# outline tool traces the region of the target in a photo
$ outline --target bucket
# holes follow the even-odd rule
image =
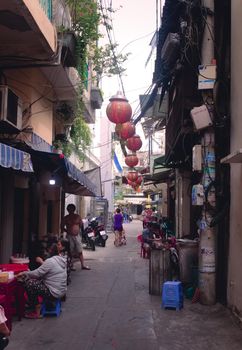
[[[179,256],[179,257],[180,279],[183,284],[188,284],[192,285],[195,281],[194,280],[195,275],[194,277],[195,270],[194,272],[194,267],[198,265],[198,241],[191,240],[187,239],[178,239],[177,241],[177,245]]]

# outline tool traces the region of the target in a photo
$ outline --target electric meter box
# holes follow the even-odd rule
[[[208,109],[206,105],[201,105],[203,106],[195,107],[193,108],[190,113],[192,119],[196,130],[200,130],[208,127],[212,125],[212,120],[209,113]]]
[[[197,206],[202,206],[204,202],[204,189],[202,184],[197,184],[192,187],[192,205]]]
[[[193,171],[201,171],[202,169],[202,146],[200,145],[194,145],[193,149],[192,158],[192,165]]]
[[[198,66],[199,73],[198,78],[198,89],[201,90],[213,89],[216,79],[216,65],[212,64],[207,64],[209,65],[202,65]]]

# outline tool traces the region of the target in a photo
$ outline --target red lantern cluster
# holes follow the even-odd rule
[[[129,150],[135,151],[140,149],[142,145],[142,142],[139,136],[135,134],[135,125],[130,121],[132,113],[132,109],[125,96],[120,92],[116,92],[118,93],[110,98],[110,102],[106,108],[106,112],[107,116],[111,122],[117,124],[115,130],[117,134],[121,139],[126,140],[126,145]]]
[[[141,175],[139,175],[137,171],[133,170],[131,171],[129,171],[128,175],[127,173],[128,185],[130,185],[136,192],[139,187],[140,190],[140,186],[141,184],[143,179]]]
[[[140,137],[135,134],[135,125],[131,121],[132,109],[125,96],[119,91],[116,95],[110,98],[110,102],[107,107],[106,112],[108,119],[112,122],[116,124],[115,131],[119,138],[126,141],[126,147],[130,150],[134,152],[138,150],[142,147],[142,142]],[[140,191],[140,187],[139,187],[142,182],[142,177],[135,169],[130,171],[127,175],[127,180],[129,185],[136,191]],[[126,165],[132,168],[138,164],[139,160],[136,154],[132,153],[125,157],[125,161]]]

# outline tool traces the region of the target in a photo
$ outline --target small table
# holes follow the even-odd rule
[[[4,295],[6,297],[4,306],[6,315],[6,318],[8,318],[8,325],[11,330],[11,321],[12,315],[17,314],[19,322],[24,315],[25,311],[25,300],[24,295],[25,291],[24,288],[20,282],[18,282],[16,276],[14,278],[6,282],[0,283],[0,295]],[[3,271],[14,271],[15,275],[23,271],[28,271],[28,264],[0,264],[0,269]],[[13,300],[15,301],[16,309],[13,306]]]
[[[5,304],[7,311],[6,309],[6,314],[10,315],[11,317],[16,313],[17,317],[18,315],[18,320],[20,321],[24,315],[25,309],[25,302],[24,293],[25,291],[22,285],[18,282],[16,278],[13,279],[8,281],[4,283],[0,283],[0,294],[6,296]],[[15,301],[16,307],[16,311],[13,307],[12,302],[13,304],[13,298]]]

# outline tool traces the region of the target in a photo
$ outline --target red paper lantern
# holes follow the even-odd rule
[[[137,154],[129,154],[131,155],[127,155],[125,158],[125,161],[126,165],[130,167],[134,167],[138,164],[139,160],[137,156],[135,155]]]
[[[130,182],[135,182],[137,180],[138,176],[138,172],[136,171],[129,171],[127,176],[128,180],[132,181]]]
[[[135,181],[137,185],[140,185],[141,184],[143,179],[142,180],[142,176],[138,176],[137,180]]]
[[[126,144],[127,148],[130,150],[135,151],[139,150],[142,146],[142,141],[138,135],[136,135],[132,136],[133,137],[127,139]]]
[[[118,92],[115,96],[111,97],[109,101],[110,101],[106,109],[106,113],[109,120],[114,123],[119,124],[125,123],[126,122],[130,120],[132,114],[132,110],[131,107],[126,98],[121,92]]]
[[[121,126],[119,132],[120,137],[124,140],[125,140],[131,137],[135,134],[135,126],[134,124],[130,122],[128,122],[121,124]]]

